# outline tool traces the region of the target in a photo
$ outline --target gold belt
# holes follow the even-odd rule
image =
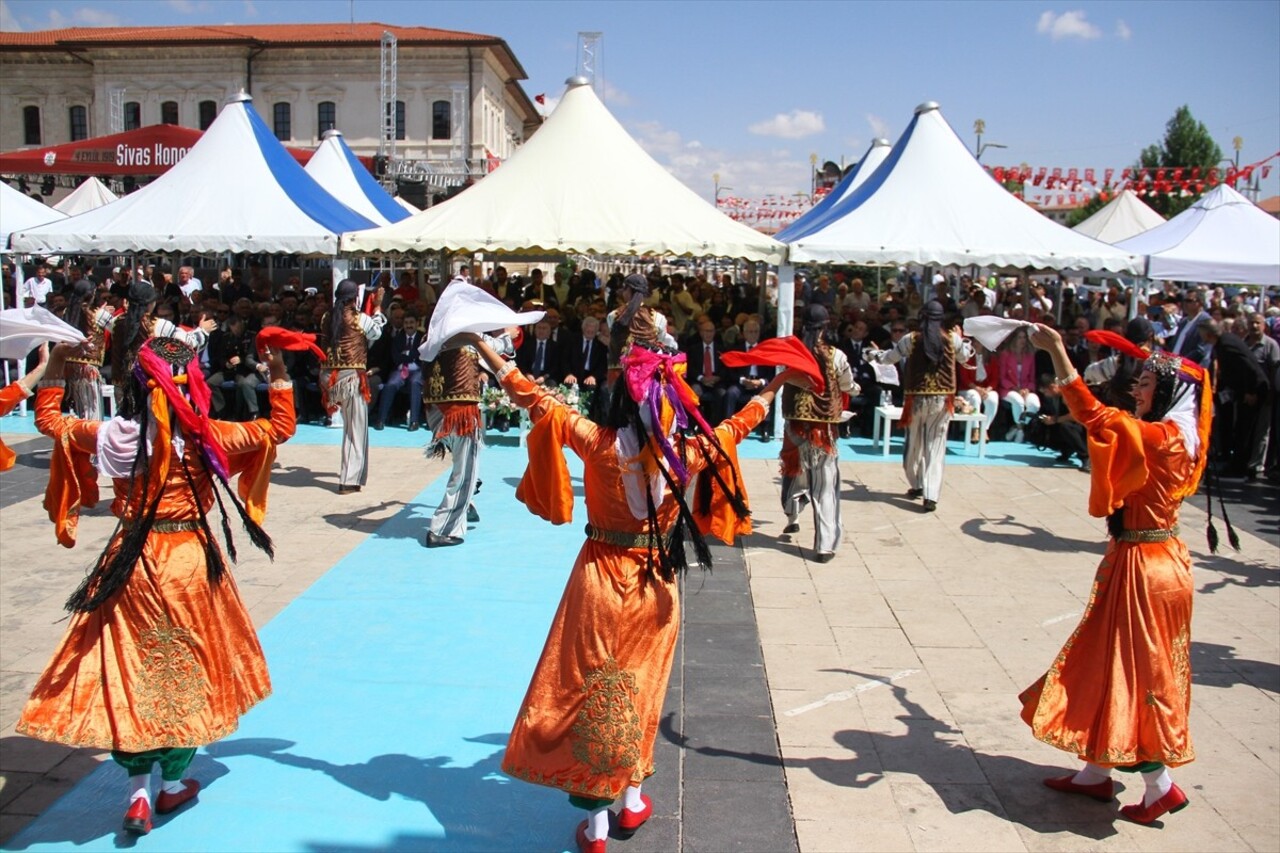
[[[363,363],[358,364],[352,363],[353,364],[332,363],[330,364],[326,364],[324,369],[329,371],[342,370],[367,370],[367,364]]]
[[[1155,528],[1157,529],[1124,530],[1118,538],[1119,541],[1137,543],[1157,543],[1167,541],[1180,535],[1180,526],[1176,524],[1169,529]]]
[[[599,529],[588,523],[585,529],[588,539],[628,549],[656,547],[660,542],[665,546],[669,540],[669,535],[660,537],[649,531],[641,533],[632,533]]]
[[[201,529],[201,521],[194,519],[166,519],[153,522],[150,531],[154,533],[166,534],[197,531]],[[134,519],[122,518],[122,525],[125,530],[132,530],[138,522]]]
[[[105,361],[101,359],[98,360],[68,357],[65,361],[68,363],[92,365],[90,366],[101,367]]]

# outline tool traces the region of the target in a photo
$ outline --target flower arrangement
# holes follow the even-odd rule
[[[500,385],[486,386],[482,393],[481,406],[485,420],[486,428],[504,431],[513,423],[518,423],[523,411],[512,403]],[[557,400],[584,415],[588,413],[594,389],[562,384],[557,386],[546,386],[546,390]]]

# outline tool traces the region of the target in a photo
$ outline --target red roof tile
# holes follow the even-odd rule
[[[1258,202],[1258,206],[1266,212],[1274,216],[1280,215],[1280,196],[1273,196]]]
[[[155,27],[132,27],[70,28],[40,31],[0,33],[0,47],[16,48],[167,43],[252,43],[283,46],[325,43],[374,44],[379,43],[384,31],[392,31],[400,44],[436,44],[456,42],[502,42],[497,36],[421,27],[407,27],[368,22],[361,23],[275,24]]]

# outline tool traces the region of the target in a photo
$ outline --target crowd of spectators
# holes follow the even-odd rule
[[[796,311],[813,302],[829,308],[832,337],[853,364],[860,391],[847,405],[855,414],[843,433],[870,436],[874,406],[901,402],[900,386],[879,382],[863,352],[887,348],[913,329],[927,300],[938,299],[953,326],[972,316],[990,314],[1047,323],[1061,328],[1070,357],[1081,371],[1105,369],[1110,352],[1083,337],[1089,329],[1107,329],[1203,363],[1214,375],[1217,409],[1212,447],[1217,466],[1226,476],[1278,475],[1275,434],[1280,382],[1280,293],[1261,305],[1256,294],[1163,282],[1138,295],[1138,324],[1129,320],[1131,294],[1119,286],[1076,288],[1055,278],[935,276],[928,282],[903,272],[870,289],[862,278],[837,271],[797,275]],[[330,303],[330,286],[303,287],[297,275],[275,285],[262,268],[221,269],[215,280],[202,282],[188,266],[173,270],[163,266],[113,270],[99,282],[97,302],[118,305],[132,275],[151,281],[162,295],[156,313],[190,328],[208,316],[219,324],[202,355],[220,417],[237,420],[257,416],[266,367],[258,362],[252,338],[263,326],[277,325],[304,332],[317,332]],[[664,274],[655,267],[648,274],[652,288],[646,303],[667,317],[667,331],[686,354],[689,380],[701,397],[704,415],[713,422],[740,409],[768,379],[759,368],[726,368],[722,354],[777,335],[776,280],[684,269]],[[542,383],[593,388],[606,382],[610,336],[608,321],[625,273],[600,275],[588,268],[513,276],[499,265],[488,275],[474,277],[464,268],[453,279],[484,289],[516,310],[542,309],[546,319],[525,331],[516,359],[522,370]],[[996,352],[983,351],[958,371],[957,408],[986,414],[981,427],[992,441],[1027,441],[1057,450],[1061,458],[1087,460],[1082,435],[1052,389],[1052,366],[1017,333]],[[390,423],[418,427],[423,371],[416,354],[443,284],[424,280],[407,268],[394,280],[384,271],[377,283],[392,289],[387,328],[369,352],[371,422],[376,430]],[[6,304],[40,304],[60,313],[70,285],[89,272],[73,266],[62,270],[39,266],[20,284],[5,270]],[[321,366],[309,353],[288,353],[301,422],[325,423],[317,388]]]

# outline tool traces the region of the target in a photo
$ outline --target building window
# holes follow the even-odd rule
[[[318,136],[328,130],[336,128],[336,104],[331,101],[323,101],[318,104],[317,109]]]
[[[287,102],[276,102],[273,106],[273,128],[274,134],[278,140],[287,141],[292,139],[291,120],[291,105]]]
[[[25,106],[23,110],[24,136],[24,145],[40,145],[42,141],[41,134],[41,123],[40,108],[36,106]]]
[[[123,103],[123,128],[125,131],[136,130],[141,127],[141,106],[139,102],[133,101]]]
[[[166,101],[161,103],[161,123],[167,125],[175,125],[179,124],[179,111],[178,102],[174,101]]]
[[[406,107],[405,102],[397,100],[395,103],[395,122],[394,131],[396,140],[406,140]]]
[[[203,100],[198,104],[199,116],[199,129],[203,131],[207,129],[212,124],[216,117],[217,113],[217,105],[216,101],[210,100]]]
[[[447,140],[452,138],[451,105],[448,101],[439,100],[434,102],[432,106],[432,140]]]
[[[80,105],[69,107],[70,141],[77,141],[88,138],[88,130],[87,107]]]

